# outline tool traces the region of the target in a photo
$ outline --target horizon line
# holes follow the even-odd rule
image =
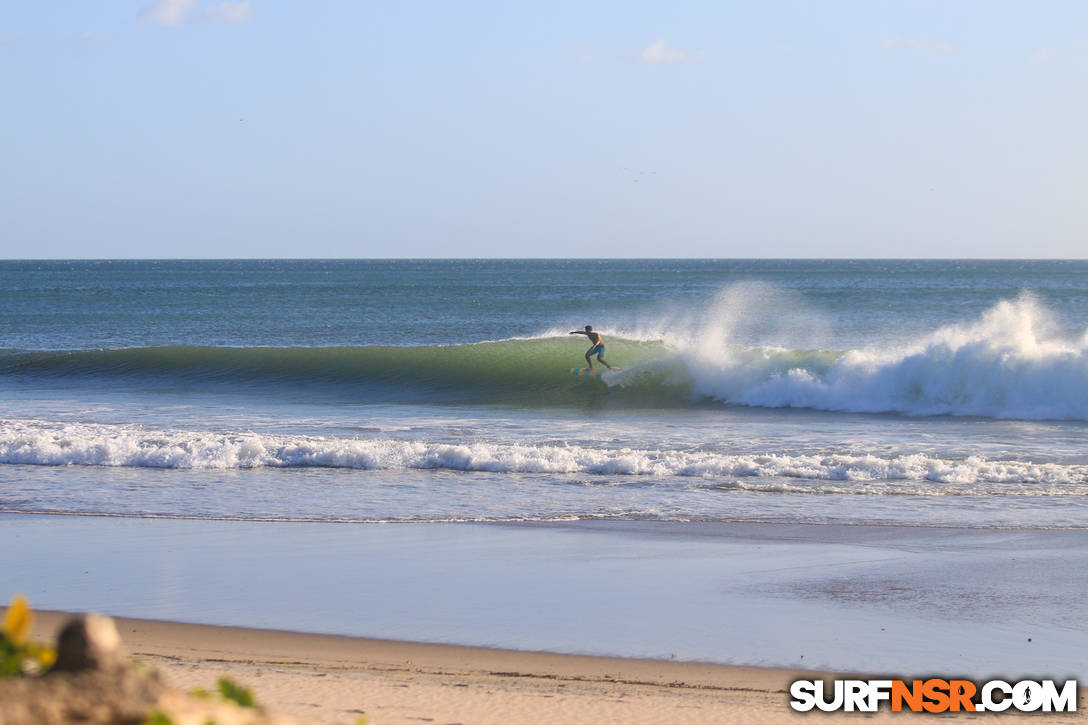
[[[856,257],[841,256],[821,257],[485,257],[302,257],[240,257],[0,257],[1,262],[141,262],[281,261],[451,261],[942,261],[946,262],[985,261],[1038,261],[1069,262],[1088,261],[1088,257]]]

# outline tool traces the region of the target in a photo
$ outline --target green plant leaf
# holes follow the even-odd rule
[[[221,695],[226,699],[244,707],[252,708],[256,705],[254,697],[251,690],[241,686],[228,678],[224,677],[219,679],[218,684],[218,688]]]

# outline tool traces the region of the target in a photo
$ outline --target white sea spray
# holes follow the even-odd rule
[[[942,327],[918,339],[844,351],[738,344],[732,335],[733,318],[715,305],[703,313],[705,324],[689,324],[685,333],[672,336],[673,353],[605,380],[614,387],[637,387],[650,377],[690,386],[695,397],[731,404],[777,408],[802,408],[850,412],[891,412],[912,415],[950,415],[1029,420],[1088,420],[1088,330],[1072,335],[1062,334],[1046,308],[1032,294],[1025,293],[1013,300],[1002,300],[975,321]],[[736,307],[738,296],[722,294],[716,305]],[[740,305],[743,315],[750,308]]]

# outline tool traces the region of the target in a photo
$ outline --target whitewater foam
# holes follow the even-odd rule
[[[863,453],[775,453],[738,455],[682,449],[646,449],[490,442],[452,444],[383,438],[333,437],[157,429],[136,426],[26,420],[4,420],[0,422],[0,463],[15,464],[201,469],[233,469],[315,467],[379,470],[411,469],[629,477],[711,479],[711,484],[738,487],[794,486],[787,481],[867,483],[892,482],[926,483],[909,489],[853,486],[850,493],[938,495],[965,492],[953,487],[972,486],[972,493],[1069,495],[1088,492],[1088,465],[977,458],[944,459],[920,453],[885,456]],[[801,483],[807,492],[843,492],[841,488],[816,489]],[[732,479],[751,480],[749,485]]]
[[[1088,330],[1075,337],[1062,337],[1046,309],[1027,292],[1015,300],[1001,301],[973,323],[941,327],[926,337],[900,345],[841,351],[733,344],[724,326],[699,335],[693,343],[677,343],[678,351],[662,359],[648,362],[606,383],[621,387],[638,385],[648,376],[656,376],[674,385],[689,385],[695,396],[731,404],[765,407],[797,407],[831,411],[974,416],[1010,419],[1049,419],[1088,420]]]

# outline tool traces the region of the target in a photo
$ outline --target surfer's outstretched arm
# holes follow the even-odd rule
[[[576,334],[584,335],[588,336],[588,333],[584,331],[578,330],[574,331],[567,333],[571,335]]]

